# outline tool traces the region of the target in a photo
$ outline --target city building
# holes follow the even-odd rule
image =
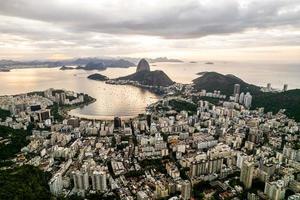
[[[270,182],[266,182],[264,192],[270,199],[271,200],[280,200],[284,199],[285,195],[284,181],[282,180],[277,180],[279,181]]]
[[[236,84],[234,86],[234,90],[233,95],[235,98],[235,96],[240,94],[240,84]]]
[[[107,179],[106,172],[102,171],[99,171],[97,170],[93,172],[92,177],[92,182],[93,190],[99,191],[101,192],[105,192],[107,189]]]
[[[245,107],[249,109],[251,107],[252,101],[252,96],[248,91],[244,97],[244,103]]]
[[[189,200],[191,197],[191,183],[187,180],[183,181],[181,183],[181,195],[183,200]]]
[[[284,92],[288,90],[288,84],[284,84],[283,91]]]
[[[252,184],[254,168],[254,164],[253,163],[246,160],[244,160],[242,165],[240,177],[240,181],[244,184],[245,188],[249,189],[250,187],[251,189]]]
[[[62,177],[61,173],[58,173],[56,174],[52,177],[48,183],[50,190],[50,191],[53,195],[58,196],[62,193],[63,185]]]
[[[114,128],[117,129],[121,127],[121,118],[117,117],[114,117]]]

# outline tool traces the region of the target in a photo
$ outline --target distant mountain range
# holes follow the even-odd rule
[[[57,61],[23,61],[5,60],[0,60],[0,68],[24,68],[29,66],[33,67],[37,66],[50,67],[55,67],[63,65],[63,62]]]
[[[75,68],[77,69],[92,70],[104,70],[108,67],[102,62],[90,62],[88,63],[84,66],[79,66]]]
[[[157,57],[159,58],[150,59],[152,58],[147,59],[150,63],[165,62],[184,62],[182,60],[169,58],[165,57]]]
[[[0,68],[5,68],[9,69],[14,68],[18,68],[39,67],[50,67],[69,66],[80,66],[82,70],[83,69],[104,68],[114,68],[112,67],[121,68],[125,68],[133,66],[135,66],[135,64],[129,61],[122,59],[110,59],[90,58],[78,58],[80,59],[76,59],[57,61],[22,61],[4,60],[0,60]],[[63,69],[65,70],[70,69],[69,67],[64,67]],[[88,68],[85,68],[87,64]]]
[[[65,65],[60,68],[60,70],[74,70],[78,69],[89,70],[105,70],[107,67],[104,66],[103,63],[98,63],[91,62],[87,63],[87,64],[83,66],[71,67],[65,66]]]
[[[135,66],[135,62],[136,63],[141,59],[137,58],[115,58],[117,59],[111,58],[98,58],[89,57],[85,58],[81,58],[64,60],[57,61],[43,60],[23,61],[5,60],[6,59],[0,60],[0,69],[24,68],[29,68],[36,67],[34,68],[43,67],[49,67],[70,66],[70,65],[79,66],[83,67],[89,63],[99,64],[99,63],[103,64],[103,67],[108,68],[125,68]],[[147,59],[149,63],[164,62],[184,62],[178,59],[170,59],[166,57],[157,57],[159,58],[150,59],[152,58]],[[63,69],[66,70],[70,68],[66,67]]]
[[[179,59],[170,58],[166,57],[159,57],[157,58],[143,58],[145,59],[150,63],[168,62],[176,62],[174,63],[185,62]],[[122,58],[124,59],[134,63],[138,63],[142,58],[137,58],[127,57]]]

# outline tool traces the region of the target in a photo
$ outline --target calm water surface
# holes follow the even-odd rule
[[[96,98],[96,102],[85,107],[72,110],[70,114],[83,117],[101,119],[110,119],[114,116],[129,117],[135,116],[140,113],[144,112],[146,106],[158,100],[159,97],[145,90],[131,86],[117,85],[110,85],[103,82],[90,80],[86,78],[89,74],[96,73],[96,71],[88,71],[80,70],[62,71],[57,68],[48,69],[44,68],[42,69],[17,69],[10,72],[0,72],[0,95],[11,94],[15,94],[33,91],[44,90],[51,87],[57,89],[61,88],[78,92],[84,92]],[[228,62],[217,62],[212,65],[208,65],[203,62],[199,63],[159,63],[151,64],[151,70],[159,69],[165,71],[174,81],[182,83],[190,83],[193,79],[198,77],[196,73],[204,71],[215,71],[224,74],[233,74],[250,83],[263,86],[270,82],[274,88],[282,88],[285,83],[289,84],[289,89],[300,88],[300,65],[296,64],[259,64]],[[97,72],[112,78],[115,78],[133,73],[136,69],[135,66],[130,68],[111,68],[101,72]]]
[[[76,109],[71,111],[70,114],[76,116],[94,119],[111,119],[115,116],[120,116],[124,118],[132,117],[144,112],[146,106],[158,100],[160,98],[151,92],[133,86],[115,85],[110,85],[103,82],[90,80],[86,78],[89,74],[95,73],[97,71],[91,71],[87,72],[82,70],[66,71],[62,71],[57,68],[52,69],[44,68],[42,69],[17,69],[7,73],[0,73],[0,95],[11,94],[16,94],[34,91],[40,91],[49,88],[54,88],[59,89],[61,88],[78,92],[84,92],[97,99],[96,102],[85,107]],[[125,75],[134,71],[134,68],[130,69],[124,69],[118,70],[114,69],[105,71],[103,74],[112,75],[108,77],[116,77],[120,75]]]
[[[261,86],[266,86],[268,82],[275,88],[283,88],[283,84],[288,83],[289,89],[300,88],[300,62],[297,64],[271,64],[232,62],[216,62],[212,65],[206,64],[205,65],[203,61],[198,63],[165,63],[153,64],[157,66],[152,66],[152,69],[162,69],[174,80],[178,82],[185,83],[190,83],[194,79],[198,77],[196,74],[199,72],[208,71],[215,71],[224,74],[232,74],[240,78],[249,83]]]

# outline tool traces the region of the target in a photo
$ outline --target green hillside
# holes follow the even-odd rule
[[[43,199],[50,199],[51,197],[50,191],[49,189],[48,182],[51,176],[50,174],[46,173],[35,167],[28,165],[23,166],[19,167],[2,171],[0,171],[0,199],[15,200],[19,200],[24,199],[28,200]]]
[[[245,93],[250,92],[253,97],[252,108],[264,107],[266,112],[272,111],[273,113],[277,113],[281,109],[286,109],[287,116],[296,120],[300,122],[300,89],[290,90],[285,92],[277,93],[265,93],[260,91],[260,87],[255,85],[249,84],[245,82],[239,78],[233,75],[223,75],[219,73],[215,72],[204,72],[199,74],[201,76],[193,80],[194,85],[194,89],[197,91],[204,89],[209,92],[213,92],[215,90],[220,90],[222,94],[224,94],[228,96],[233,94],[234,84],[240,84],[240,91]]]
[[[273,111],[271,112],[276,113],[281,109],[286,109],[286,113],[288,117],[293,118],[298,121],[300,121],[300,89],[296,89],[294,90],[290,90],[285,92],[279,93],[262,93],[254,96],[253,100],[252,105],[253,108],[262,107],[264,107],[266,112]]]
[[[127,80],[136,81],[140,83],[141,84],[151,86],[162,86],[166,87],[171,85],[175,83],[162,71],[160,70],[156,70],[154,71],[139,71],[133,74],[123,77],[117,78],[117,80]]]
[[[209,92],[213,92],[215,90],[220,90],[222,94],[224,94],[228,96],[233,94],[234,86],[234,84],[240,84],[240,91],[246,93],[246,92],[250,92],[252,94],[257,94],[261,93],[260,88],[260,87],[250,84],[249,84],[245,82],[239,78],[231,74],[225,75],[215,72],[205,72],[201,73],[197,73],[201,76],[193,80],[195,90],[200,91],[204,89]]]

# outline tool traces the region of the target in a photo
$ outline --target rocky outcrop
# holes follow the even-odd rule
[[[64,65],[64,66],[61,67],[60,70],[71,70],[76,69],[72,67],[68,67]]]
[[[166,87],[171,85],[175,83],[161,70],[150,71],[150,67],[148,62],[144,59],[141,59],[138,64],[136,72],[130,75],[123,77],[118,78],[114,80],[122,80],[135,81],[142,85],[147,86],[159,86]]]
[[[150,67],[149,64],[145,59],[141,59],[138,64],[137,67],[137,68],[136,72],[145,71],[150,71]]]
[[[143,85],[152,86],[161,86],[166,87],[171,85],[175,83],[162,71],[160,70],[156,70],[154,71],[140,71],[130,75],[123,77],[118,78],[117,80],[127,80],[136,81]]]
[[[105,81],[109,79],[109,78],[103,75],[96,73],[94,74],[92,74],[87,77],[88,79],[100,81]]]

